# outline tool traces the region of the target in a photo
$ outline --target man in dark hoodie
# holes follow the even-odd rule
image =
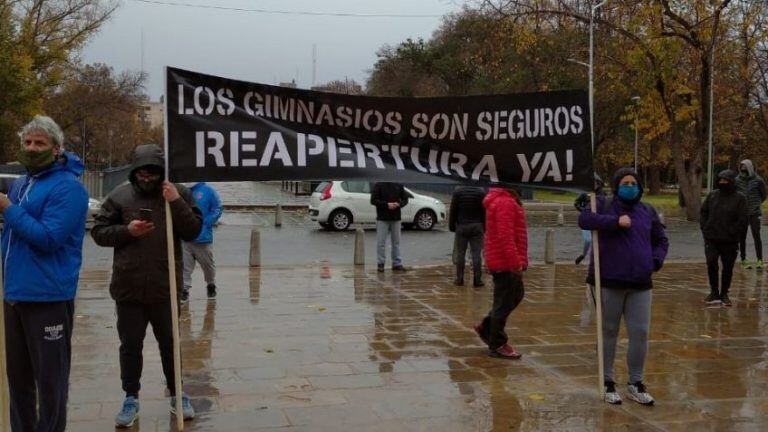
[[[391,236],[391,255],[393,271],[405,271],[400,253],[401,215],[401,209],[408,204],[409,197],[402,184],[387,182],[381,182],[374,185],[370,203],[376,207],[377,219],[377,272],[384,272],[386,240],[387,236]]]
[[[748,209],[747,218],[747,224],[752,233],[753,239],[755,244],[756,260],[757,258],[756,267],[759,271],[763,269],[762,243],[760,233],[760,229],[762,210],[762,204],[766,199],[766,186],[764,181],[760,176],[756,174],[754,166],[751,160],[745,158],[740,165],[740,174],[736,179],[737,190],[746,196]],[[746,259],[746,243],[747,231],[745,228],[740,243],[741,264],[743,268],[750,268],[753,266]]]
[[[736,173],[731,170],[723,170],[718,175],[717,189],[708,195],[702,205],[700,215],[700,224],[705,242],[705,253],[707,262],[709,282],[711,291],[704,301],[708,304],[717,304],[721,303],[725,306],[732,306],[728,293],[732,278],[733,269],[738,253],[738,245],[747,227],[747,201],[745,196],[736,190]],[[719,285],[718,274],[718,260],[722,260],[723,267],[722,274],[722,281]]]
[[[455,232],[453,261],[456,267],[456,277],[454,283],[459,286],[464,284],[465,263],[467,246],[471,248],[473,272],[473,287],[480,287],[484,286],[482,279],[482,260],[485,217],[485,210],[483,206],[483,201],[486,195],[485,191],[481,187],[459,186],[454,190],[451,201],[449,215],[449,228],[451,232]]]
[[[175,390],[170,294],[167,253],[165,202],[169,202],[174,230],[175,265],[177,276],[177,293],[182,291],[183,256],[181,240],[192,241],[199,235],[202,225],[202,216],[191,193],[184,186],[171,183],[164,179],[164,154],[157,145],[150,144],[136,147],[128,184],[121,185],[108,196],[96,218],[91,235],[99,246],[114,247],[113,272],[109,291],[116,303],[117,329],[120,339],[120,363],[122,387],[126,394],[123,405],[115,420],[118,427],[130,427],[137,417],[139,408],[138,397],[143,360],[142,351],[147,325],[151,323],[160,351],[163,370],[171,399],[171,412],[175,414]],[[194,410],[187,396],[182,394],[183,415],[186,420],[194,417]]]

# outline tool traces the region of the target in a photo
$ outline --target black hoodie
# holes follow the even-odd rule
[[[165,202],[161,191],[151,194],[144,193],[136,185],[135,173],[139,168],[152,166],[164,170],[164,154],[156,144],[138,146],[134,153],[133,167],[129,177],[130,183],[119,186],[105,199],[95,221],[91,234],[97,245],[114,248],[113,270],[110,292],[115,301],[154,303],[170,300],[166,232]],[[202,217],[190,191],[182,185],[175,184],[181,198],[170,203],[174,232],[174,244],[177,279],[177,291],[181,291],[182,283],[183,254],[180,240],[191,241],[197,238],[202,226]],[[151,209],[155,230],[137,239],[130,234],[127,227],[130,222],[140,218],[140,209]]]
[[[700,213],[700,226],[705,240],[729,243],[736,243],[740,241],[747,226],[747,200],[743,193],[736,191],[736,173],[731,170],[723,170],[718,175],[718,188],[709,194],[702,205]],[[719,187],[719,179],[726,179],[733,186],[729,189]]]

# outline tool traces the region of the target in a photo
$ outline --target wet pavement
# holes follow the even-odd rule
[[[526,298],[507,323],[511,341],[525,356],[518,362],[490,358],[470,328],[491,305],[490,288],[453,287],[450,267],[422,267],[401,275],[338,265],[267,267],[252,272],[243,267],[219,268],[219,298],[207,302],[198,270],[190,303],[181,308],[185,390],[192,398],[199,417],[186,425],[189,431],[357,431],[612,430],[759,431],[768,429],[768,276],[754,271],[736,271],[732,296],[734,308],[703,308],[701,302],[707,291],[703,264],[671,264],[656,277],[646,383],[657,400],[656,407],[643,407],[628,401],[620,406],[609,406],[597,400],[594,326],[583,283],[583,266],[535,266],[525,274]],[[114,308],[107,291],[109,273],[103,270],[84,270],[76,307],[69,431],[110,431],[121,400]],[[176,426],[168,412],[158,352],[152,336],[147,336],[140,420],[133,430],[170,431]],[[617,381],[626,381],[625,352],[626,336],[622,333],[616,365]]]

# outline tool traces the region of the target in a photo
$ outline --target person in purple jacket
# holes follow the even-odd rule
[[[604,363],[605,401],[612,404],[621,404],[621,398],[615,388],[613,367],[621,317],[625,320],[629,343],[627,354],[627,364],[629,373],[628,398],[643,405],[653,405],[654,401],[642,381],[648,348],[648,337],[651,313],[652,274],[662,268],[668,249],[668,242],[663,225],[653,207],[641,201],[643,189],[635,170],[623,167],[614,174],[612,185],[614,197],[608,198],[598,197],[596,214],[588,208],[579,215],[579,225],[582,229],[598,231],[601,266],[601,275],[603,318],[603,357]],[[591,286],[595,284],[594,263],[590,263],[587,281]]]

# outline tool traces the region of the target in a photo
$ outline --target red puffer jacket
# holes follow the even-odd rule
[[[492,188],[483,201],[486,210],[485,255],[487,268],[491,272],[500,272],[511,271],[518,272],[528,268],[528,257],[527,253],[528,245],[526,220],[523,209],[515,197],[505,190],[500,188]]]

